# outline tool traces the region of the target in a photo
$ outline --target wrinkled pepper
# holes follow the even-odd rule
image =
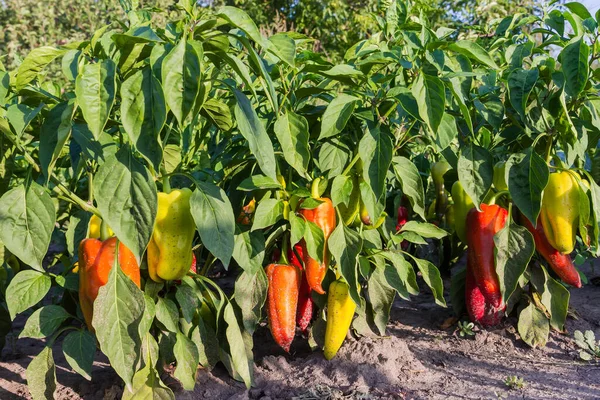
[[[435,187],[436,195],[436,203],[435,210],[438,220],[441,220],[445,214],[447,205],[447,195],[445,190],[444,177],[447,171],[451,170],[451,166],[446,161],[442,160],[433,164],[431,168],[431,174],[433,182]]]
[[[311,289],[306,278],[306,274],[302,274],[298,297],[298,302],[296,318],[296,323],[301,330],[305,332],[309,325],[313,315],[314,305],[311,295]],[[303,269],[302,259],[304,258],[302,246],[301,244],[296,244],[293,249],[291,247],[288,251],[288,259],[291,265],[297,267],[301,272]]]
[[[169,193],[158,193],[158,210],[152,237],[148,246],[148,269],[151,279],[158,282],[181,279],[189,271],[192,260],[192,243],[196,228],[191,214],[189,200],[192,192],[189,188],[173,190]]]
[[[495,188],[499,191],[504,191],[508,190],[507,182],[505,178],[506,164],[503,160],[494,165],[493,172],[493,184]]]
[[[496,308],[500,308],[503,302],[497,273],[495,267],[495,252],[494,235],[504,227],[508,216],[507,210],[497,205],[493,205],[481,204],[481,212],[474,208],[467,215],[466,233],[468,248],[468,259],[475,282],[487,302]]]
[[[558,276],[562,281],[579,289],[582,285],[581,278],[569,255],[560,253],[559,251],[552,247],[544,231],[540,218],[538,219],[536,228],[526,217],[522,216],[520,219],[523,224],[533,235],[537,252],[546,260],[551,268]]]
[[[116,237],[111,237],[103,242],[97,239],[93,238],[84,239],[80,244],[79,249],[79,296],[82,312],[89,330],[93,331],[92,323],[93,313],[93,304],[98,294],[98,290],[107,283],[110,270],[113,269],[117,239]],[[134,255],[123,243],[119,242],[118,257],[120,267],[125,274],[140,288],[140,268]]]
[[[577,181],[568,171],[551,173],[546,187],[543,194],[540,217],[544,232],[551,246],[563,254],[570,254],[574,249],[576,241],[576,231],[578,227],[580,193]]]
[[[349,287],[347,283],[340,278],[330,284],[329,289],[327,303],[327,321],[324,345],[324,357],[328,360],[332,359],[336,354],[343,343],[351,324],[355,312],[356,306],[349,293]]]
[[[464,189],[460,181],[456,181],[453,185],[452,190],[453,207],[454,215],[454,228],[457,235],[462,242],[466,243],[467,239],[466,224],[467,216],[471,209],[475,207],[470,197]]]
[[[91,238],[100,239],[102,235],[101,234],[101,227],[103,222],[101,218],[94,214],[90,219],[89,224],[89,232],[88,237]],[[111,227],[107,227],[107,237],[110,237],[114,235],[114,232],[109,228]]]
[[[267,302],[268,306],[269,325],[274,341],[288,353],[295,334],[297,308],[301,275],[301,271],[295,266],[283,264],[269,264],[266,269],[268,280]]]
[[[301,242],[303,247],[304,262],[306,278],[311,289],[320,294],[324,294],[325,292],[322,287],[322,282],[329,266],[329,253],[327,243],[329,237],[335,228],[336,224],[336,213],[330,198],[318,197],[318,179],[313,180],[312,191],[313,198],[323,202],[313,209],[304,209],[300,208],[299,212],[307,221],[315,223],[323,232],[324,238],[324,247],[323,262],[320,263],[309,255],[304,241]]]
[[[493,326],[499,324],[505,311],[506,306],[503,304],[499,307],[494,307],[485,297],[477,284],[473,271],[475,267],[474,257],[468,255],[467,259],[466,282],[466,307],[471,321],[480,323],[483,327]]]

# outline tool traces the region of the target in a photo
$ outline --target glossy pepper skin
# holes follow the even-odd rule
[[[311,295],[311,289],[306,278],[306,274],[302,274],[302,276],[299,290],[297,311],[296,316],[296,322],[298,326],[302,331],[306,331],[313,315],[314,305]],[[292,250],[292,248],[288,249],[288,259],[291,265],[297,267],[301,272],[303,269],[303,265],[301,260],[304,258],[302,246],[300,244],[296,244]]]
[[[323,202],[313,209],[300,209],[299,214],[303,216],[308,221],[315,223],[323,231],[325,243],[324,247],[323,262],[321,263],[310,257],[304,241],[301,242],[303,247],[304,262],[306,278],[311,289],[320,294],[324,294],[325,292],[322,287],[322,282],[329,266],[329,252],[327,246],[327,241],[330,235],[335,228],[336,222],[336,212],[330,199],[321,197],[316,199]]]
[[[344,281],[339,279],[330,284],[329,289],[327,303],[327,321],[324,346],[324,357],[328,360],[332,359],[336,354],[343,343],[352,322],[356,306],[349,293],[349,285]]]
[[[180,279],[189,271],[192,260],[192,243],[196,228],[191,214],[189,200],[192,193],[189,188],[173,190],[169,193],[158,193],[158,210],[151,240],[148,246],[148,269],[151,279],[158,282]]]
[[[301,275],[301,271],[296,266],[281,264],[269,264],[266,269],[268,280],[267,302],[268,306],[269,326],[273,337],[278,345],[288,353],[295,334],[296,318]]]
[[[468,257],[476,284],[487,302],[496,308],[500,308],[502,304],[502,297],[500,289],[498,277],[495,268],[495,251],[494,235],[502,229],[506,222],[508,214],[507,210],[497,205],[493,205],[481,204],[481,212],[474,208],[467,214],[467,231]]]
[[[578,184],[574,177],[567,171],[555,172],[550,174],[547,186],[544,190],[540,215],[540,219],[542,223],[543,229],[550,244],[562,254],[569,254],[574,250],[576,239],[576,231],[578,227],[579,209],[579,189]]]
[[[526,217],[522,216],[520,220],[523,224],[533,235],[537,252],[546,260],[551,268],[559,277],[565,283],[580,289],[582,285],[580,276],[569,255],[562,254],[551,245],[547,238],[539,217],[535,228]]]
[[[465,244],[467,240],[467,235],[466,222],[468,213],[475,207],[470,197],[464,189],[460,181],[456,181],[453,185],[452,190],[452,197],[454,204],[452,205],[454,213],[454,227],[458,237]]]
[[[99,288],[105,285],[108,280],[109,273],[114,264],[117,239],[116,237],[111,237],[103,242],[97,239],[91,238],[83,240],[80,244],[79,249],[79,296],[82,312],[89,330],[93,331],[92,323],[93,313],[93,303],[97,296]],[[119,265],[123,272],[140,288],[140,270],[136,259],[132,252],[119,241],[119,248],[118,255]]]
[[[88,237],[91,238],[100,239],[101,235],[101,231],[102,219],[96,215],[92,215],[89,222],[89,232]],[[107,234],[109,237],[114,235],[114,232],[108,226],[108,230]]]

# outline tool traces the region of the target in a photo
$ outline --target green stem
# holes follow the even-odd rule
[[[100,237],[102,241],[104,241],[108,239],[111,235],[109,233],[109,227],[106,221],[102,220],[100,228]]]
[[[287,255],[289,248],[289,236],[287,232],[283,234],[281,253],[279,261],[280,265],[281,264],[289,265],[289,261]]]
[[[209,253],[206,260],[204,265],[200,273],[201,276],[206,276],[214,260],[214,256],[210,253]]]
[[[348,174],[359,159],[360,157],[358,153],[356,153],[348,166],[343,170],[342,175],[348,175]]]
[[[166,173],[166,169],[163,167],[160,168],[162,178],[163,192],[168,194],[169,193],[171,192],[171,188],[169,179],[169,175]]]
[[[488,204],[491,205],[495,204],[497,199],[502,196],[505,195],[510,194],[508,190],[504,190],[506,191],[501,191],[496,193],[489,199]]]
[[[320,197],[319,188],[319,186],[321,179],[320,177],[314,179],[311,185],[311,196],[316,199]]]

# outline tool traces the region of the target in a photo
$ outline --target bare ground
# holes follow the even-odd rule
[[[600,399],[600,364],[588,364],[579,361],[572,335],[575,330],[593,330],[600,339],[600,286],[588,285],[571,293],[572,312],[566,324],[567,334],[552,332],[547,347],[540,349],[530,349],[519,339],[515,329],[516,320],[512,317],[494,330],[478,331],[474,339],[459,338],[454,332],[454,328],[442,329],[445,320],[452,316],[451,308],[444,309],[433,304],[432,298],[427,292],[410,302],[398,300],[394,305],[386,337],[365,337],[358,340],[348,340],[333,361],[326,361],[320,352],[311,352],[305,340],[297,336],[290,355],[284,354],[274,343],[264,326],[255,334],[256,386],[249,391],[240,383],[229,378],[224,368],[218,366],[212,373],[200,368],[194,392],[182,392],[175,381],[165,374],[166,381],[176,391],[178,399],[328,399],[360,398],[401,399]],[[93,372],[93,381],[89,382],[69,369],[58,343],[54,348],[59,386],[56,393],[56,399],[121,399],[122,384],[101,353],[97,354]],[[45,343],[38,339],[9,340],[0,358],[0,399],[29,398],[24,371],[31,358],[41,351]],[[524,389],[510,389],[504,382],[509,375],[524,378]],[[599,274],[588,269],[586,273],[591,278]],[[25,321],[17,319],[17,333]]]

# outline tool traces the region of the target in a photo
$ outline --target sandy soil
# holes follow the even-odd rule
[[[572,335],[575,330],[593,330],[600,339],[600,286],[589,285],[579,290],[573,290],[571,296],[572,313],[567,322],[567,334],[553,332],[547,346],[542,349],[530,349],[519,339],[514,327],[517,320],[509,319],[494,330],[480,331],[471,339],[459,338],[454,332],[455,326],[442,330],[443,323],[452,315],[452,309],[437,307],[427,292],[409,302],[397,300],[393,309],[386,337],[365,337],[358,340],[347,340],[335,359],[327,363],[320,352],[311,353],[306,341],[297,337],[288,356],[274,344],[265,326],[255,333],[256,386],[249,391],[240,383],[229,378],[224,368],[218,366],[212,373],[199,369],[196,388],[193,392],[182,392],[165,371],[165,380],[176,391],[178,399],[351,399],[600,399],[600,364],[587,364],[579,361]],[[92,383],[87,381],[69,369],[58,343],[54,350],[59,385],[56,399],[121,399],[122,384],[101,353],[97,354]],[[29,398],[25,378],[25,369],[31,358],[39,352],[44,344],[38,339],[9,340],[0,358],[0,399]],[[510,389],[504,382],[508,376],[522,377],[526,385],[521,389]],[[25,322],[23,318],[16,321],[17,333]],[[587,271],[589,277],[597,276],[598,272]]]

